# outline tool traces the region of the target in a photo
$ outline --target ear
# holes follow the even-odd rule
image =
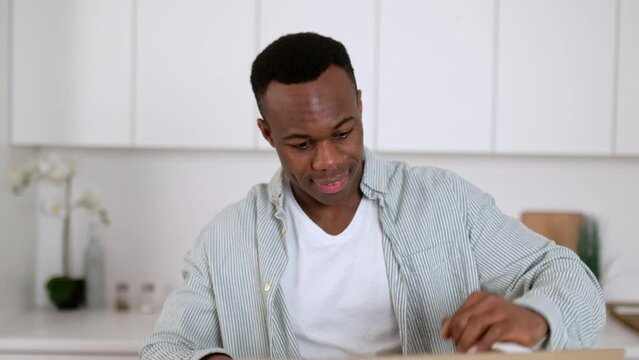
[[[264,119],[258,118],[257,120],[257,124],[264,139],[273,147],[274,147],[270,128],[268,124]]]
[[[359,88],[357,91],[357,104],[359,113],[361,118],[363,106],[362,105],[362,92]]]

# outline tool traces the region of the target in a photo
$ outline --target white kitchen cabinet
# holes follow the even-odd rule
[[[464,0],[442,1],[409,0],[403,1],[381,0],[379,54],[379,115],[378,148],[385,151],[432,152],[489,152],[491,146],[493,102],[493,78],[494,28],[495,0]]]
[[[132,18],[132,3],[127,0],[22,0],[12,2],[12,77],[11,81],[12,143],[18,145],[83,145],[116,147],[129,145],[131,141],[131,68],[132,44],[131,28]]]
[[[616,153],[624,155],[639,155],[639,0],[621,0],[620,16],[618,86],[617,111]]]
[[[137,5],[137,26],[135,144],[142,147],[192,147],[238,149],[255,148],[256,114],[249,79],[251,64],[256,52],[256,1],[198,0],[138,0]]]
[[[375,57],[376,16],[375,1],[365,0],[353,0],[349,1],[333,0],[318,1],[314,0],[264,0],[259,2],[261,7],[260,28],[260,50],[282,35],[292,33],[310,31],[331,37],[343,43],[349,53],[354,70],[358,86],[362,91],[364,134],[364,141],[366,145],[373,146],[375,123],[376,84],[375,77]],[[258,133],[260,147],[264,148],[269,146]]]
[[[615,0],[509,0],[500,2],[499,9],[496,144],[497,153],[604,155],[612,154],[615,60]]]

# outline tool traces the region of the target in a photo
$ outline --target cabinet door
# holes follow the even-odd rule
[[[639,0],[621,0],[620,21],[619,60],[617,116],[616,150],[617,154],[632,155],[639,155]]]
[[[132,11],[131,2],[127,0],[22,0],[13,2],[12,61],[12,140],[14,144],[23,145],[39,144],[52,145],[124,146],[130,144],[131,114],[131,35]]]
[[[137,4],[136,111],[135,145],[146,147],[187,147],[248,149],[254,147],[255,107],[249,80],[250,67],[255,54],[255,1],[200,0],[138,0]]]
[[[496,151],[500,153],[563,154],[577,154],[606,155],[612,153],[612,131],[614,107],[615,31],[615,0],[509,0],[500,2],[499,27],[497,123]]]
[[[362,91],[364,134],[364,143],[369,146],[373,146],[373,136],[375,121],[376,86],[375,79],[375,1],[365,0],[351,0],[347,1],[335,0],[318,1],[314,0],[264,0],[260,2],[261,8],[260,50],[282,35],[292,33],[310,31],[331,37],[343,43],[349,54],[355,73],[358,86]],[[258,133],[260,148],[269,147]]]
[[[493,0],[463,0],[441,1],[408,0],[404,1],[381,0],[379,57],[380,61],[379,75],[380,81],[378,145],[381,150],[426,152],[489,152],[491,147],[492,122],[494,24],[495,4]]]

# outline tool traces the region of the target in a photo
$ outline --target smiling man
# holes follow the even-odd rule
[[[141,355],[145,359],[284,358],[329,359],[400,354],[473,352],[489,350],[495,342],[513,342],[530,347],[553,349],[578,348],[592,345],[605,319],[602,293],[596,279],[574,253],[532,232],[516,220],[501,214],[491,197],[449,171],[427,167],[413,168],[403,163],[385,161],[363,146],[362,99],[348,55],[341,42],[312,33],[286,35],[266,47],[254,61],[250,80],[263,118],[257,121],[263,136],[275,149],[282,165],[269,184],[257,184],[245,199],[223,210],[202,233],[186,260],[185,284],[169,297],[154,332],[147,339]]]
[[[359,188],[364,168],[363,161],[364,157],[361,96],[347,72],[332,64],[314,81],[300,84],[269,83],[267,92],[263,84],[266,80],[258,78],[259,64],[257,63],[253,78],[264,118],[258,120],[259,127],[265,139],[276,149],[282,165],[283,176],[287,179],[295,199],[308,217],[327,233],[337,235],[347,227],[354,215],[362,197]]]

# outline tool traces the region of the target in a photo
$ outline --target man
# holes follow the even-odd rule
[[[340,42],[312,33],[286,35],[269,45],[253,62],[251,81],[262,117],[257,123],[264,137],[277,151],[282,167],[269,184],[256,185],[245,199],[223,210],[202,233],[194,249],[186,256],[185,285],[170,296],[154,332],[148,337],[141,358],[156,359],[245,358],[337,358],[401,354],[472,352],[489,350],[495,342],[514,342],[528,347],[541,346],[550,349],[578,348],[592,345],[605,319],[602,293],[595,278],[573,252],[531,232],[519,222],[500,213],[491,197],[449,171],[432,168],[411,168],[405,164],[385,161],[363,147],[362,99],[347,52]]]

